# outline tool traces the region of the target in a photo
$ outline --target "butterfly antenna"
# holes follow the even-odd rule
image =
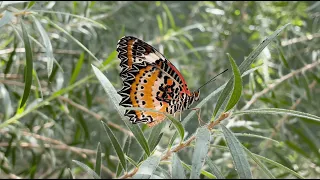
[[[198,88],[197,92],[198,91],[207,84],[210,83],[210,82],[216,80],[214,79],[228,70],[227,68],[226,70],[225,70],[214,77],[208,81],[203,85],[199,88]]]

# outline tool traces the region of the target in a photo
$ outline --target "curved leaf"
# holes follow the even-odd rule
[[[51,44],[50,39],[47,34],[46,32],[39,21],[32,14],[32,17],[36,25],[37,29],[38,29],[43,40],[43,42],[45,46],[46,54],[48,59],[47,60],[47,66],[48,76],[49,78],[51,74],[53,69],[53,64],[54,60],[53,53],[52,45]]]
[[[198,128],[196,136],[195,145],[192,159],[192,163],[190,179],[199,179],[201,169],[204,163],[209,147],[211,135],[210,131],[206,128],[208,127],[201,127],[203,128]]]
[[[113,146],[120,161],[122,166],[122,168],[126,170],[126,161],[124,153],[118,141],[112,132],[108,125],[103,122],[102,123],[104,128],[107,133],[108,136],[112,144],[112,146]]]
[[[240,72],[233,58],[227,53],[228,56],[231,64],[232,66],[234,76],[233,89],[232,94],[226,106],[225,111],[229,111],[231,109],[236,105],[240,98],[242,93],[242,80]]]
[[[78,165],[84,170],[91,176],[95,179],[101,179],[98,174],[95,173],[97,172],[95,172],[89,167],[85,164],[76,160],[71,160]]]
[[[24,26],[23,22],[21,22],[21,26],[22,30],[24,44],[25,48],[26,60],[26,64],[24,74],[25,86],[22,99],[21,101],[20,108],[24,106],[29,96],[31,90],[32,80],[33,64],[33,60],[31,46],[28,33],[25,27]]]
[[[172,179],[186,179],[186,177],[184,169],[179,158],[176,153],[173,153],[172,158]]]
[[[237,171],[240,178],[241,179],[252,179],[252,175],[250,170],[250,166],[245,153],[240,142],[238,140],[229,129],[227,129],[223,124],[219,124],[222,128],[225,139],[231,154],[234,162],[235,168]]]
[[[144,160],[140,166],[138,171],[137,172],[133,177],[135,179],[149,179],[153,174],[153,173],[158,166],[160,162],[160,157],[158,156],[149,156],[145,161]]]
[[[287,115],[304,118],[320,122],[320,117],[310,114],[302,112],[292,110],[276,108],[262,108],[260,109],[256,109],[241,111],[235,112],[231,115],[233,116],[237,115],[250,114],[282,114]]]
[[[225,178],[220,171],[216,165],[207,157],[206,160],[206,162],[214,175],[215,175],[217,179],[225,179]]]
[[[96,155],[96,160],[95,171],[100,177],[101,175],[101,148],[100,143],[99,141],[97,148]]]

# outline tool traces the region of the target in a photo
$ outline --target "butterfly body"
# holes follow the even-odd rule
[[[130,36],[125,36],[118,41],[117,50],[121,69],[120,76],[123,80],[123,88],[118,93],[122,98],[120,105],[127,107],[149,108],[160,112],[133,110],[126,110],[125,114],[132,123],[147,123],[148,126],[151,127],[163,121],[166,117],[163,113],[175,114],[189,108],[195,101],[199,100],[199,91],[195,92],[190,92],[182,75],[175,67],[175,66],[153,47],[140,39]]]

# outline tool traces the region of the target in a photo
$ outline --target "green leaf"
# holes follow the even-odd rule
[[[227,129],[223,124],[219,124],[222,128],[225,139],[231,154],[234,162],[235,168],[237,171],[240,179],[252,179],[252,175],[250,170],[250,166],[245,153],[240,142],[238,140],[229,129]]]
[[[48,59],[47,62],[47,66],[48,76],[49,78],[51,74],[53,69],[53,65],[54,59],[52,46],[49,38],[48,35],[44,29],[39,21],[32,14],[32,17],[41,36],[43,40],[44,46],[45,44],[46,55]]]
[[[70,168],[68,168],[68,170],[70,178],[68,179],[75,179]]]
[[[121,163],[122,167],[122,168],[126,170],[126,161],[124,153],[118,141],[112,132],[108,125],[103,122],[102,123],[104,128],[107,133],[110,140],[114,149],[115,150],[118,157]]]
[[[206,158],[210,143],[211,134],[207,127],[200,127],[202,128],[198,128],[196,135],[196,139],[192,160],[192,166],[191,170],[190,179],[199,179],[201,169],[204,163],[205,159]]]
[[[225,179],[225,178],[222,174],[218,168],[214,163],[215,162],[212,162],[207,156],[206,161],[206,162],[208,165],[213,174],[215,175],[217,179]]]
[[[72,160],[72,161],[82,168],[84,170],[91,176],[95,179],[101,179],[98,174],[95,173],[97,172],[95,172],[89,167],[85,164],[76,160]]]
[[[29,9],[37,2],[35,1],[30,1],[28,4],[28,5],[25,10],[28,9]]]
[[[161,132],[164,127],[165,127],[165,123],[163,122],[161,122],[161,123],[154,127],[152,130],[148,139],[148,143],[150,148],[150,151],[153,151],[158,144],[159,142],[159,138],[162,137]]]
[[[14,17],[13,13],[10,12],[5,10],[3,14],[3,16],[0,20],[0,28],[5,25],[11,22]]]
[[[280,114],[292,116],[299,117],[316,121],[320,122],[320,117],[310,114],[302,112],[291,110],[276,108],[262,108],[260,109],[254,109],[242,111],[235,112],[231,115],[233,116],[247,114]]]
[[[29,96],[31,90],[32,80],[33,64],[33,60],[31,46],[28,33],[24,26],[23,22],[21,20],[21,25],[23,37],[24,44],[25,48],[25,52],[26,56],[25,55],[26,60],[26,64],[24,74],[25,86],[22,99],[19,108],[20,106],[20,108],[24,106]]]
[[[228,56],[231,64],[232,66],[234,76],[233,89],[232,94],[229,100],[225,109],[225,112],[229,111],[231,109],[236,105],[240,98],[242,93],[242,80],[240,72],[233,58],[227,53]]]
[[[78,61],[77,62],[75,69],[74,69],[69,82],[69,85],[73,84],[76,80],[81,70],[83,64],[84,58],[84,53],[81,53],[81,54]]]
[[[148,145],[147,141],[144,136],[139,126],[132,124],[129,122],[128,118],[124,117],[124,108],[119,106],[120,100],[120,95],[118,95],[116,90],[114,88],[111,83],[103,74],[100,70],[93,65],[92,66],[92,67],[96,76],[113,103],[121,118],[129,129],[130,129],[139,143],[139,144],[144,150],[145,152],[149,157],[150,153],[150,149]]]
[[[142,163],[139,168],[139,169],[135,175],[132,177],[135,179],[148,179],[152,176],[154,171],[155,171],[158,166],[160,162],[161,157],[157,156],[150,156],[144,161]]]
[[[273,172],[270,172],[266,166],[255,156],[244,146],[242,145],[243,148],[247,153],[257,164],[260,168],[269,178],[274,179],[275,179],[275,178],[272,173]]]
[[[118,53],[115,49],[105,60],[102,64],[104,66],[108,65],[111,61],[117,58],[117,55]]]
[[[208,172],[204,170],[199,171],[201,172],[201,174],[209,178],[209,179],[213,179],[216,178],[214,175],[209,172]],[[191,166],[187,164],[182,161],[181,162],[184,168],[188,170],[189,171],[191,171]]]
[[[172,179],[187,179],[185,173],[184,169],[179,158],[176,153],[173,153],[172,158]]]
[[[178,132],[179,132],[180,138],[180,142],[181,144],[184,138],[184,130],[183,126],[180,121],[176,120],[173,116],[169,115],[166,115],[169,119],[174,125]]]
[[[259,45],[256,49],[249,54],[248,58],[247,58],[241,63],[239,67],[241,75],[242,73],[246,71],[257,57],[269,43],[273,41],[279,34],[282,30],[290,24],[288,23],[277,30],[271,35],[268,37],[261,43]],[[232,86],[232,82],[233,78],[231,78],[228,82],[226,86],[223,91],[219,97],[216,105],[214,111],[214,115],[212,116],[216,116],[217,113],[225,100],[229,94],[229,93],[231,90]]]
[[[101,175],[101,158],[102,160],[101,155],[101,148],[100,143],[99,141],[97,148],[96,155],[96,160],[95,171],[100,177]]]

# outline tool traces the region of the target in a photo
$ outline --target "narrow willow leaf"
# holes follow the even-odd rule
[[[280,169],[285,171],[301,179],[305,179],[304,177],[292,170],[284,166],[283,165],[272,160],[264,157],[257,154],[251,153],[255,156],[261,160],[268,162],[268,163],[273,165],[279,168]]]
[[[14,44],[14,45],[12,53],[11,52],[6,66],[6,67],[4,71],[4,74],[8,74],[10,71],[13,61],[13,57],[14,57],[16,53],[16,49],[18,44],[16,41],[16,39],[15,37]]]
[[[33,11],[46,13],[59,14],[69,16],[75,17],[83,20],[88,21],[104,29],[106,29],[108,28],[104,25],[96,21],[86,17],[74,14],[62,12],[53,11],[43,10],[33,10]]]
[[[174,125],[175,127],[179,133],[180,137],[180,143],[183,141],[184,137],[184,132],[185,134],[183,126],[180,121],[176,120],[175,118],[170,115],[166,115],[169,119]]]
[[[11,22],[14,17],[13,13],[12,13],[8,11],[4,11],[3,16],[0,20],[0,28],[5,25]]]
[[[176,153],[173,153],[172,158],[172,179],[186,179],[186,177],[184,169],[179,158]]]
[[[162,136],[161,133],[162,130],[165,126],[165,122],[161,122],[161,123],[154,127],[152,130],[148,139],[148,143],[150,148],[150,151],[153,151],[158,144],[159,140],[159,137]]]
[[[263,163],[255,156],[244,146],[242,145],[243,148],[246,152],[257,164],[260,168],[269,178],[274,179],[276,178],[273,176],[273,175]]]
[[[38,30],[39,31],[43,41],[44,45],[45,45],[46,55],[48,59],[47,60],[47,66],[48,76],[49,78],[52,72],[54,59],[53,52],[53,51],[50,39],[48,36],[48,35],[44,29],[39,21],[34,17],[36,16],[32,16]]]
[[[49,23],[51,24],[56,28],[65,34],[76,43],[83,49],[91,56],[97,61],[99,62],[101,61],[97,59],[90,50],[85,47],[82,43],[75,38],[69,33],[58,25],[52,21],[48,18],[45,19],[49,21],[47,22],[51,22]]]
[[[142,163],[139,168],[139,169],[135,175],[132,177],[135,179],[148,179],[152,176],[154,171],[155,171],[158,166],[160,162],[161,157],[157,156],[150,156],[144,161]]]
[[[241,75],[242,73],[246,71],[257,57],[269,43],[273,41],[279,34],[282,31],[289,25],[289,23],[281,27],[277,30],[271,35],[264,40],[263,41],[263,42],[259,44],[257,48],[249,54],[248,58],[247,58],[241,63],[239,67]],[[219,97],[216,105],[214,111],[214,115],[212,116],[216,116],[217,113],[225,100],[229,94],[232,88],[232,82],[233,78],[231,78],[228,82],[226,86],[223,91]]]
[[[168,144],[168,149],[172,149],[171,148],[178,134],[176,130],[174,134],[170,139],[170,140]]]
[[[2,84],[0,84],[0,101],[2,98],[2,103],[1,107],[3,107],[5,114],[5,119],[8,119],[14,112],[11,101],[9,92],[8,91],[4,85]]]
[[[37,2],[35,1],[30,1],[28,4],[28,5],[25,10],[28,9],[29,9]]]
[[[226,106],[225,112],[229,111],[231,109],[236,105],[240,98],[242,93],[242,80],[240,72],[233,58],[228,54],[226,55],[228,55],[230,62],[232,66],[234,76],[233,89],[232,94]]]
[[[72,160],[72,161],[82,168],[84,170],[91,176],[95,179],[101,179],[101,177],[89,167],[85,164],[76,160]]]
[[[121,162],[122,168],[126,170],[126,161],[124,153],[118,141],[112,132],[108,125],[103,122],[102,123],[104,128],[107,133],[108,136],[111,142],[114,149],[115,150],[120,162]]]
[[[95,173],[96,172],[100,177],[101,175],[101,149],[100,142],[99,142],[97,147],[96,156]]]
[[[203,128],[198,128],[196,135],[195,145],[192,159],[192,163],[190,179],[199,179],[200,177],[200,172],[206,158],[209,147],[211,135],[209,130],[205,127],[201,127]]]
[[[120,100],[120,95],[118,95],[116,90],[114,88],[111,83],[104,75],[100,70],[93,65],[92,66],[92,67],[96,76],[100,82],[106,92],[112,101],[122,120],[123,120],[126,125],[132,132],[139,143],[139,144],[144,150],[145,152],[149,157],[150,153],[150,149],[148,145],[147,141],[144,136],[139,126],[132,124],[129,121],[125,116],[124,118],[124,108],[119,106]]]
[[[118,53],[115,49],[106,59],[102,64],[104,66],[108,65],[112,60],[116,59]]]
[[[219,124],[222,128],[225,139],[231,154],[234,162],[235,168],[237,171],[240,178],[241,179],[252,179],[252,175],[250,170],[250,166],[245,153],[240,142],[238,140],[229,129],[227,129],[223,124]]]
[[[213,174],[215,175],[217,179],[225,179],[225,178],[222,174],[218,168],[214,163],[215,162],[212,162],[207,156],[206,161],[206,162],[208,165]]]
[[[165,10],[168,16],[170,22],[171,28],[175,29],[176,28],[174,18],[171,12],[168,7],[165,3],[161,4],[163,5],[163,7]]]
[[[207,171],[203,170],[201,170],[201,174],[205,176],[210,179],[212,179],[216,178],[214,175]],[[184,168],[188,170],[189,171],[191,171],[191,166],[187,164],[182,161],[181,162]]]
[[[22,99],[21,101],[20,108],[24,106],[29,96],[31,88],[32,83],[33,61],[31,46],[28,33],[25,27],[24,26],[23,22],[21,22],[21,26],[22,30],[24,44],[25,48],[25,52],[26,56],[25,55],[26,60],[26,64],[24,74],[25,86]]]
[[[123,169],[120,162],[119,162],[117,166],[116,173],[116,177],[119,177],[121,174],[123,170]]]
[[[76,80],[81,70],[83,64],[84,58],[84,53],[81,53],[81,54],[77,62],[75,69],[74,69],[69,82],[69,85],[74,83]]]
[[[69,176],[70,176],[69,179],[75,179],[70,168],[68,168]]]
[[[276,108],[263,108],[259,109],[254,109],[242,111],[235,112],[231,115],[233,116],[247,114],[279,114],[288,115],[292,116],[299,117],[316,121],[320,122],[320,117],[310,114],[302,112],[292,110]]]
[[[279,53],[280,57],[280,59],[281,59],[283,63],[286,68],[289,68],[289,65],[281,49],[281,47],[277,46],[277,49]]]

